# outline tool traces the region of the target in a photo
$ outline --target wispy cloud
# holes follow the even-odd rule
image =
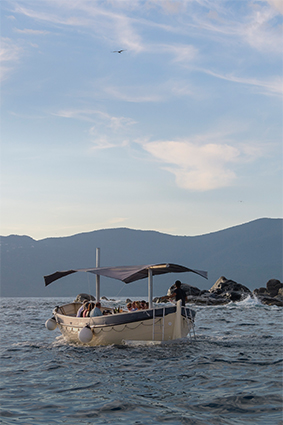
[[[23,53],[23,48],[8,38],[1,38],[0,55],[0,60],[1,64],[0,71],[0,80],[2,81],[8,78],[10,74],[16,65]]]
[[[222,74],[206,69],[200,69],[200,71],[213,76],[217,78],[241,84],[255,87],[261,94],[272,95],[283,95],[283,80],[282,76],[277,76],[263,80],[257,79],[259,78],[238,77],[232,74]]]
[[[266,0],[273,8],[274,6],[274,9],[278,11],[282,14],[283,14],[283,2],[280,0]]]
[[[195,37],[202,37],[206,34],[206,38],[210,33],[210,38],[220,45],[227,46],[232,45],[236,47],[240,42],[242,46],[250,47],[259,51],[278,54],[282,54],[282,21],[278,12],[282,13],[283,3],[281,0],[271,0],[251,1],[245,4],[241,3],[241,12],[239,13],[232,7],[230,1],[216,2],[213,0],[197,0],[194,2],[188,2],[187,5],[191,5],[190,10],[184,14],[183,25],[183,31],[194,29]],[[198,3],[200,7],[193,7],[192,5]]]
[[[30,35],[45,35],[50,34],[50,31],[42,30],[27,29],[23,29],[15,28],[14,31],[18,33]]]
[[[105,134],[103,134],[94,127],[90,130],[90,133],[92,137],[92,145],[91,150],[102,150],[120,147],[124,147],[128,146],[129,143],[127,139],[119,138],[116,136]]]
[[[128,217],[114,217],[112,218],[107,221],[107,224],[108,226],[115,225],[115,226],[119,224],[124,223],[128,220]]]
[[[54,24],[58,24],[72,26],[77,26],[90,25],[90,20],[87,16],[85,17],[78,17],[74,15],[72,16],[65,16],[65,10],[61,8],[61,13],[56,13],[55,9],[53,12],[40,11],[35,8],[30,8],[24,7],[18,4],[16,4],[14,9],[14,13],[18,13],[24,15],[37,21],[42,21],[49,22]]]
[[[236,170],[236,165],[241,163],[252,162],[262,155],[262,150],[259,146],[253,145],[249,142],[234,146],[232,141],[227,140],[227,135],[221,133],[201,135],[192,138],[184,139],[173,141],[153,141],[155,142],[143,141],[139,142],[146,151],[162,164],[161,167],[174,175],[177,186],[192,191],[207,191],[229,186],[233,184],[237,177]]]
[[[42,0],[40,8],[25,7],[16,3],[13,11],[29,17],[35,20],[48,22],[54,25],[60,25],[86,28],[90,31],[112,44],[114,43],[136,53],[154,50],[154,41],[147,40],[146,30],[149,26],[160,30],[163,34],[175,32],[191,35],[193,30],[193,38],[203,38],[205,33],[210,33],[210,37],[215,37],[215,41],[222,44],[232,43],[235,45],[240,42],[258,50],[262,50],[281,54],[282,30],[280,24],[273,21],[282,10],[282,0],[253,1],[243,7],[240,15],[235,12],[235,8],[231,8],[229,2],[217,2],[210,0],[174,1],[164,0],[160,1],[154,0],[143,2],[136,1],[132,2],[123,1],[107,2],[91,2],[84,0],[73,2],[61,0],[58,8],[58,1],[48,0],[49,9],[43,10],[47,3]],[[175,47],[175,62],[181,62],[190,58],[195,54],[193,46],[184,46],[180,45]],[[162,11],[178,18],[178,24],[173,25],[169,23],[162,22]],[[159,19],[155,21],[147,17],[146,11],[157,6],[160,13]],[[136,16],[137,10],[144,10],[140,17]],[[159,47],[162,49],[162,42]]]
[[[121,116],[114,116],[102,111],[91,109],[65,109],[52,114],[64,118],[86,121],[92,123],[91,127],[88,129],[88,133],[91,139],[93,149],[107,149],[119,146],[124,147],[129,144],[125,135],[129,134],[129,129],[136,123],[133,119]]]
[[[156,44],[152,43],[146,46],[147,51],[153,54],[160,54],[162,53],[171,56],[171,61],[177,63],[181,63],[187,64],[198,59],[198,49],[191,44],[186,44],[162,43]]]
[[[186,2],[173,0],[147,0],[146,5],[147,8],[154,7],[158,7],[166,13],[169,14],[177,14],[185,11]]]
[[[150,84],[138,85],[133,86],[127,85],[121,87],[105,85],[102,94],[99,96],[107,95],[111,98],[131,103],[153,103],[166,102],[173,98],[189,97],[196,98],[203,97],[203,92],[201,88],[195,87],[189,79],[175,78],[171,78],[167,80],[154,85]],[[98,93],[99,89],[97,89],[96,94]]]
[[[135,121],[131,119],[126,117],[122,117],[112,116],[105,112],[97,110],[91,109],[66,109],[64,110],[60,110],[52,115],[54,115],[66,118],[72,118],[91,122],[95,122],[99,119],[107,123],[108,126],[114,129],[123,128],[123,127],[135,124]]]
[[[248,41],[251,47],[261,51],[265,51],[277,53],[282,54],[282,24],[276,23],[275,19],[277,14],[272,9],[265,7],[261,8],[256,8],[253,13],[250,17],[249,21],[244,24],[239,26],[239,32],[243,39]]]
[[[155,102],[159,102],[164,100],[164,94],[159,92],[156,88],[152,88],[152,92],[148,87],[142,87],[138,86],[132,87],[129,86],[125,87],[119,87],[109,86],[105,88],[105,92],[113,98],[121,100],[128,102],[136,103]]]
[[[124,14],[111,11],[104,7],[99,7],[99,3],[91,3],[87,1],[82,1],[74,3],[62,0],[60,3],[60,8],[58,8],[58,2],[53,2],[52,12],[33,9],[21,6],[18,3],[15,7],[14,12],[19,13],[39,21],[49,22],[53,25],[59,25],[88,28],[94,33],[107,39],[111,43],[136,52],[141,52],[144,48],[141,38],[135,29],[132,20]]]

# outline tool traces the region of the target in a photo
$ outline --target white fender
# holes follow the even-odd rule
[[[56,329],[57,325],[56,321],[54,317],[53,317],[49,319],[45,322],[45,327],[49,330],[51,331],[52,330]]]
[[[93,335],[92,331],[89,325],[88,325],[81,329],[81,331],[79,333],[79,340],[83,343],[88,343],[92,340],[93,336]]]

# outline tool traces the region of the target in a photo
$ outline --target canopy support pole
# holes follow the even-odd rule
[[[96,275],[96,302],[100,302],[100,275]],[[97,268],[100,267],[100,248],[96,248],[96,266]]]
[[[152,269],[150,268],[148,268],[148,295],[149,309],[153,308],[153,301],[152,303],[153,297],[153,286]]]

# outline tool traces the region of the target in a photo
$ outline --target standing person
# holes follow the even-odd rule
[[[173,296],[175,296],[175,300],[176,302],[181,299],[182,301],[182,306],[186,306],[185,305],[187,298],[185,291],[182,289],[181,288],[181,283],[178,279],[175,283],[176,289],[170,297]]]

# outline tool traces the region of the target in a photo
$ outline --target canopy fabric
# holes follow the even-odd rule
[[[170,273],[193,272],[207,279],[207,272],[205,271],[194,270],[180,265],[165,263],[161,264],[156,264],[136,266],[114,267],[100,267],[96,268],[80,269],[64,271],[58,271],[50,275],[44,276],[45,286],[47,286],[56,280],[76,272],[87,272],[123,281],[125,283],[129,283],[133,282],[137,280],[143,279],[148,277],[148,270],[151,269],[152,271],[152,275],[157,275],[161,274]]]

